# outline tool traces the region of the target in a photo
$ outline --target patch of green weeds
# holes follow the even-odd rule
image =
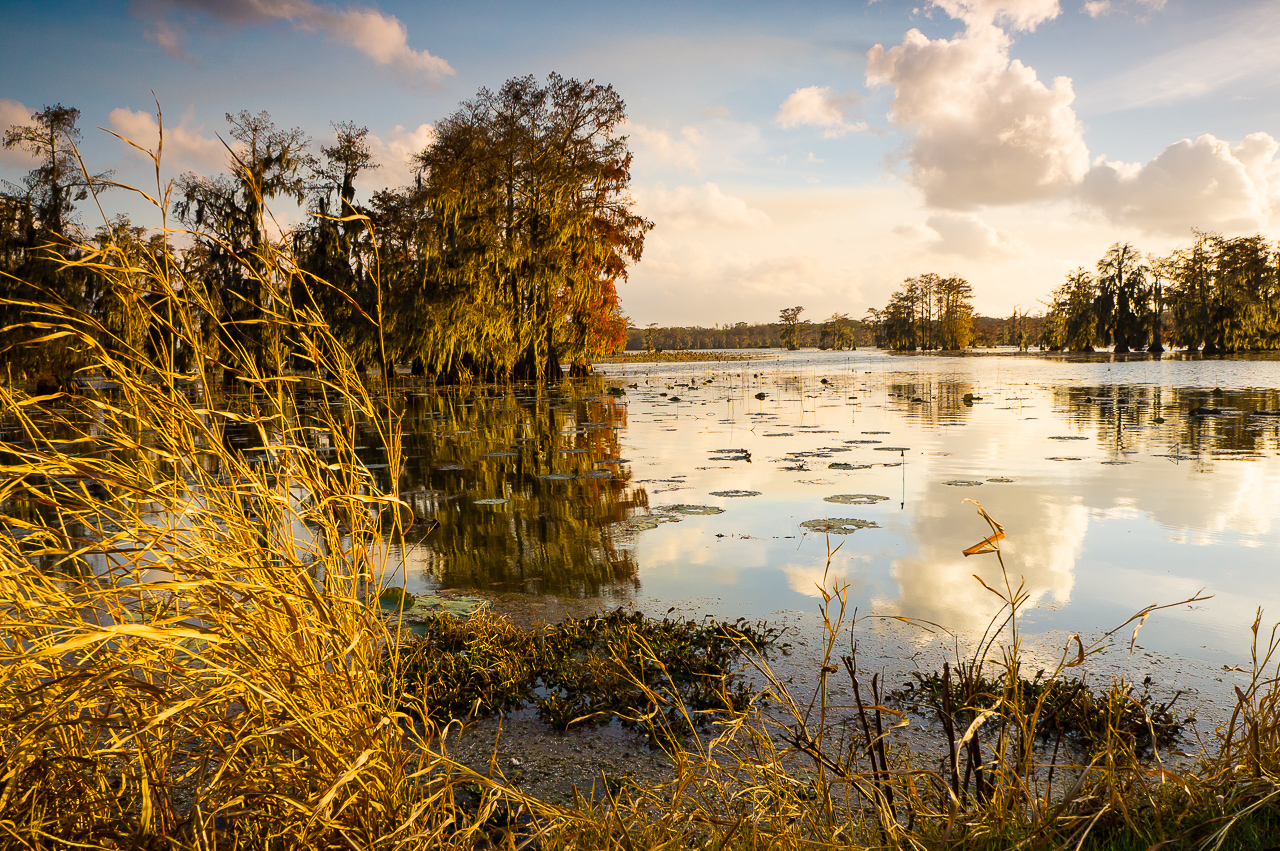
[[[958,715],[1016,704],[1020,716],[1037,718],[1036,735],[1043,739],[1059,738],[1090,756],[1112,748],[1119,737],[1135,755],[1150,753],[1153,746],[1163,748],[1175,743],[1195,713],[1181,720],[1172,709],[1181,692],[1162,704],[1150,695],[1151,678],[1144,680],[1141,690],[1122,679],[1109,683],[1104,689],[1096,690],[1080,679],[1048,678],[1042,669],[1033,678],[1019,677],[1017,685],[1007,684],[1005,674],[993,678],[959,669],[954,675],[948,668],[942,673],[912,673],[915,681],[887,694],[890,699],[918,710],[927,708],[938,714],[949,711]]]
[[[385,673],[404,706],[438,721],[533,706],[542,720],[559,731],[583,723],[605,723],[616,718],[653,734],[660,728],[688,729],[688,719],[697,719],[714,710],[737,710],[746,706],[750,693],[735,674],[736,665],[745,651],[762,653],[778,644],[783,631],[761,622],[652,618],[620,608],[611,613],[534,629],[522,629],[488,612],[466,620],[443,614],[426,620],[423,634],[411,637],[384,657]]]

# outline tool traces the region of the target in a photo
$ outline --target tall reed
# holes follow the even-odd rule
[[[448,759],[434,726],[416,724],[399,712],[379,667],[383,652],[396,641],[375,603],[387,551],[381,536],[400,534],[411,515],[395,495],[400,473],[400,425],[383,387],[369,385],[312,307],[289,299],[300,273],[283,246],[266,245],[239,269],[272,295],[260,312],[265,352],[238,345],[245,328],[221,323],[218,296],[174,264],[166,243],[126,246],[112,239],[49,253],[57,262],[95,274],[118,305],[114,321],[95,318],[53,299],[13,302],[43,334],[26,345],[68,344],[79,351],[80,390],[38,395],[16,384],[0,387],[4,432],[0,444],[0,774],[0,846],[245,848],[292,847],[470,847],[494,802],[466,814],[453,804],[452,785],[461,780],[489,784]],[[367,441],[385,450],[386,476],[375,475],[356,452]],[[238,376],[234,392],[219,391],[221,369]],[[147,197],[165,214],[167,186]],[[194,354],[191,374],[174,366]]]

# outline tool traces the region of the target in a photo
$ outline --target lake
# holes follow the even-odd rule
[[[405,402],[405,500],[440,526],[412,528],[402,576],[409,591],[455,588],[585,598],[606,606],[633,604],[658,612],[670,605],[728,617],[775,618],[815,611],[831,547],[830,573],[848,583],[857,610],[922,619],[970,636],[987,624],[999,601],[977,581],[1002,583],[995,555],[961,555],[991,532],[968,500],[977,500],[1007,530],[1002,552],[1012,578],[1024,578],[1031,604],[1021,623],[1028,634],[1102,630],[1150,604],[1177,602],[1203,589],[1213,599],[1156,613],[1142,628],[1140,644],[1159,653],[1229,665],[1248,659],[1249,628],[1258,605],[1280,619],[1280,361],[1273,359],[1038,357],[1013,353],[952,356],[803,351],[762,353],[753,361],[603,366],[596,377],[551,388],[480,386],[463,390],[412,387]]]

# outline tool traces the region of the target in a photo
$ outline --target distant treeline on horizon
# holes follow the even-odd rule
[[[1145,255],[1128,243],[1115,243],[1091,270],[1083,266],[1069,272],[1041,313],[1027,314],[1017,311],[1006,319],[973,315],[971,286],[964,278],[930,273],[905,280],[882,309],[869,308],[863,321],[838,313],[819,323],[799,320],[800,307],[783,309],[778,323],[752,324],[743,322],[716,327],[666,327],[628,328],[627,349],[798,348],[841,349],[867,345],[901,351],[962,349],[969,347],[1015,346],[1023,349],[1086,352],[1108,347],[1116,352],[1162,352],[1172,347],[1211,354],[1280,350],[1280,247],[1260,235],[1234,237],[1197,231],[1191,244],[1163,256]]]

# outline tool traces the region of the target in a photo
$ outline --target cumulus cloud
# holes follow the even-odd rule
[[[413,173],[410,162],[413,156],[422,151],[435,139],[435,131],[432,125],[423,123],[411,130],[397,124],[385,140],[380,136],[370,133],[367,138],[374,160],[380,167],[370,179],[371,185],[375,184],[379,187],[407,185],[413,179]]]
[[[964,257],[972,259],[985,259],[997,256],[1005,256],[1021,253],[1021,247],[1010,235],[994,228],[976,216],[968,213],[942,212],[930,216],[926,221],[927,227],[937,236],[929,247],[934,253]]]
[[[206,135],[204,125],[194,126],[194,108],[189,108],[177,124],[167,124],[164,130],[162,161],[169,169],[191,169],[204,172],[218,171],[226,167],[228,152],[222,141],[211,134]],[[159,127],[155,116],[147,111],[136,111],[125,108],[115,108],[108,115],[108,126],[115,133],[144,149],[155,151],[160,140]]]
[[[906,156],[914,183],[923,191],[930,206],[953,209],[1040,200],[1062,196],[1079,181],[1090,164],[1082,129],[1073,109],[1074,92],[1070,78],[1057,77],[1051,86],[1043,85],[1034,70],[1009,56],[1010,38],[997,27],[975,23],[1003,15],[1030,27],[1048,13],[1048,4],[954,3],[956,14],[968,14],[973,19],[965,33],[953,39],[929,39],[916,28],[907,33],[902,44],[888,49],[878,44],[868,52],[867,79],[870,86],[892,86],[896,92],[888,115],[892,124],[915,134]]]
[[[934,5],[942,9],[953,18],[965,22],[969,27],[982,28],[995,24],[1007,26],[1014,30],[1032,31],[1040,24],[1057,17],[1061,12],[1058,0],[934,0]]]
[[[13,126],[24,126],[31,123],[31,116],[34,111],[17,100],[0,98],[0,138]],[[23,148],[6,148],[0,145],[0,166],[5,166],[17,168],[30,168],[34,161],[29,153]]]
[[[659,226],[685,227],[762,228],[772,224],[768,215],[761,210],[750,206],[740,198],[725,194],[716,183],[707,182],[698,187],[680,186],[670,192],[663,187],[652,190],[636,192],[637,207]]]
[[[637,146],[659,162],[690,170],[698,170],[698,151],[703,141],[701,134],[694,127],[686,126],[676,135],[660,129],[652,128],[633,122],[627,122],[623,128],[623,132],[636,142]]]
[[[180,41],[183,30],[167,16],[172,12],[203,13],[230,24],[240,26],[260,25],[278,20],[288,21],[296,27],[309,32],[322,32],[332,40],[355,48],[379,64],[390,68],[410,80],[422,80],[435,83],[456,73],[447,61],[424,50],[415,50],[409,46],[407,29],[400,19],[368,7],[339,7],[319,4],[308,0],[147,0],[133,4],[135,13],[154,20],[146,35],[168,53],[180,58],[185,58]]]
[[[1184,236],[1192,226],[1235,233],[1266,229],[1280,199],[1280,163],[1276,158],[1280,144],[1267,133],[1254,133],[1233,149],[1227,142],[1206,134],[1193,141],[1186,138],[1167,147],[1161,154],[1145,164],[1113,162],[1100,158],[1085,176],[1080,188],[1080,199],[1098,209],[1113,222],[1158,232]]]
[[[798,89],[787,97],[781,105],[775,119],[778,125],[787,129],[804,126],[811,126],[821,129],[823,137],[829,139],[864,130],[867,125],[862,122],[852,123],[846,120],[846,113],[860,99],[856,92],[838,92],[830,87],[810,86]]]

